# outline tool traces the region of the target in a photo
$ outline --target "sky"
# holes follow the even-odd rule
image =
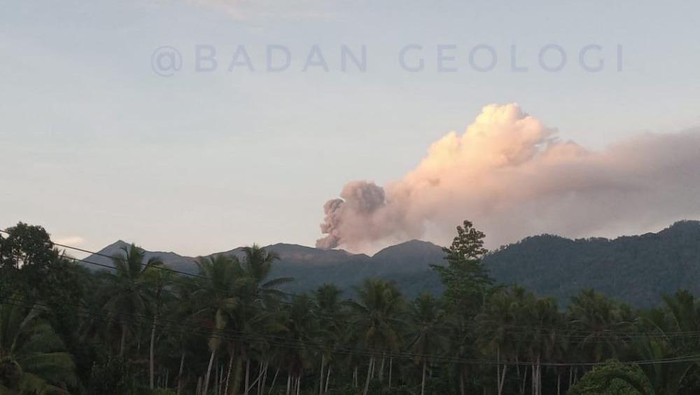
[[[578,219],[548,220],[507,232],[506,215],[519,209],[554,218],[559,214],[532,206],[534,200],[508,200],[509,209],[487,214],[481,204],[460,206],[460,199],[421,197],[421,208],[403,228],[371,232],[379,217],[371,215],[372,226],[360,221],[360,240],[339,246],[368,251],[384,243],[415,237],[446,244],[451,230],[467,216],[480,219],[493,246],[536,231],[584,237],[657,230],[676,218],[700,219],[700,210],[691,202],[696,190],[693,176],[671,177],[668,185],[650,180],[691,172],[695,132],[700,125],[700,50],[699,3],[691,1],[434,1],[301,1],[145,0],[48,2],[11,0],[0,2],[0,228],[22,222],[44,226],[56,241],[96,250],[120,238],[149,248],[198,256],[243,245],[285,242],[312,245],[323,236],[319,224],[328,224],[323,204],[339,196],[349,182],[361,181],[376,185],[392,200],[426,172],[424,163],[431,162],[430,148],[454,131],[459,137],[491,107],[505,111],[504,123],[536,118],[536,138],[530,141],[536,174],[554,175],[539,168],[552,139],[594,153],[580,165],[598,169],[579,179],[611,194],[620,189],[598,185],[608,166],[628,166],[606,181],[617,186],[636,176],[642,186],[632,192],[655,198],[634,200],[637,211],[668,205],[665,215],[638,222],[631,213],[609,226],[569,226]],[[437,167],[458,183],[473,180],[459,176],[472,166],[473,153]],[[567,213],[572,207],[560,204],[575,187],[548,197]],[[497,121],[492,137],[519,131]],[[644,191],[666,186],[676,193],[673,199]],[[506,185],[531,180],[519,173],[499,180]],[[649,156],[659,159],[656,173],[641,166]],[[669,166],[674,150],[686,147],[679,165]],[[665,147],[665,154],[640,156],[657,145]],[[461,189],[463,198],[494,196]],[[604,218],[617,206],[613,204],[591,218]],[[495,188],[510,197],[516,192]],[[601,193],[598,198],[623,199]],[[440,192],[453,197],[453,188]],[[568,159],[556,166],[572,166]]]

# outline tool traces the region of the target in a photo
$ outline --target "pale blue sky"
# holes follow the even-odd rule
[[[2,161],[2,186],[0,190],[0,227],[10,226],[20,220],[45,226],[57,239],[82,238],[82,247],[97,249],[117,239],[133,240],[147,248],[202,254],[256,242],[264,244],[282,241],[311,245],[319,235],[323,202],[336,196],[344,183],[355,178],[384,182],[400,178],[420,161],[430,143],[451,130],[463,131],[485,104],[515,102],[569,139],[591,148],[601,148],[623,137],[644,131],[669,132],[700,126],[700,46],[700,3],[693,1],[432,1],[239,1],[53,1],[11,0],[0,3],[0,157]],[[160,46],[172,46],[181,52],[183,67],[171,77],[161,77],[152,70],[151,55]],[[538,67],[538,50],[554,42],[566,51],[568,63],[561,72],[549,73]],[[499,59],[493,71],[481,73],[468,67],[468,51],[482,43],[496,50]],[[288,71],[265,73],[265,49],[268,44],[285,45],[293,56]],[[339,46],[367,47],[367,71],[340,71]],[[403,70],[397,59],[401,48],[412,43],[422,45],[425,70],[413,73]],[[584,71],[578,64],[579,49],[590,44],[601,45],[605,66],[598,74]],[[217,49],[218,69],[209,73],[194,71],[194,46],[207,44]],[[436,46],[455,45],[457,73],[437,72]],[[258,71],[225,70],[238,45],[244,45]],[[318,45],[329,63],[329,73],[316,68],[300,71],[312,45]],[[530,66],[528,73],[510,70],[510,45],[517,46],[517,64]],[[622,71],[616,71],[615,49],[622,46]]]

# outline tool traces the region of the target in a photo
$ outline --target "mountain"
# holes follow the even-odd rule
[[[533,236],[491,252],[483,260],[492,277],[502,284],[519,284],[541,295],[556,297],[562,305],[583,288],[593,288],[615,298],[641,307],[657,304],[662,294],[672,293],[681,287],[700,294],[700,221],[681,221],[659,232],[636,236],[625,236],[614,239],[594,238],[574,240],[552,235]],[[378,277],[394,281],[405,294],[412,297],[422,292],[441,293],[442,287],[438,277],[429,265],[442,263],[443,253],[441,247],[428,242],[413,240],[383,249],[371,257],[363,254],[354,254],[341,250],[324,250],[292,244],[276,244],[264,247],[277,253],[281,258],[273,266],[272,277],[293,277],[295,281],[285,286],[284,291],[296,293],[312,290],[325,283],[334,283],[352,295],[352,289],[368,277]],[[196,273],[195,259],[170,252],[148,252],[147,257],[158,256],[171,268],[189,273]],[[85,260],[110,265],[110,259],[101,255],[111,256],[128,244],[118,241]],[[221,253],[241,255],[241,247]]]
[[[145,259],[158,258],[168,267],[174,270],[181,271],[187,273],[196,273],[195,258],[179,255],[173,252],[150,251],[145,250]],[[124,250],[131,244],[121,240],[119,240],[101,249],[96,253],[84,258],[83,261],[87,267],[100,267],[98,265],[113,267],[111,257],[115,255],[122,255]]]
[[[402,291],[408,295],[415,296],[424,291],[436,293],[442,289],[439,280],[428,265],[441,262],[443,254],[441,248],[429,242],[414,240],[385,248],[371,257],[364,254],[353,254],[343,250],[325,250],[291,244],[281,243],[263,247],[278,254],[280,258],[273,266],[271,277],[292,277],[294,281],[283,286],[284,291],[295,293],[314,290],[325,283],[334,283],[351,294],[353,287],[359,285],[366,277],[377,277],[395,281]],[[193,274],[197,273],[195,258],[180,255],[170,252],[156,252],[146,251],[146,258],[157,256],[170,268],[187,273]],[[123,248],[129,244],[119,240],[83,260],[90,267],[96,267],[90,263],[112,266],[110,257],[123,252]],[[211,255],[223,254],[241,256],[243,252],[241,247]]]
[[[517,283],[542,295],[553,296],[564,303],[582,288],[593,288],[611,297],[628,302],[636,306],[650,306],[659,303],[662,294],[670,294],[681,288],[700,294],[700,221],[681,221],[657,233],[650,233],[638,236],[625,236],[614,239],[594,238],[573,240],[551,235],[530,237],[489,254],[485,260],[493,277],[506,284]]]
[[[345,251],[323,250],[305,247],[300,247],[312,250],[316,253],[307,252],[312,259],[297,259],[308,255],[294,254],[300,246],[281,244],[265,247],[279,254],[280,260],[273,268],[272,277],[293,277],[295,281],[287,285],[286,291],[295,292],[312,290],[325,283],[333,283],[352,293],[352,288],[361,284],[365,278],[376,277],[394,281],[405,294],[415,296],[422,292],[439,292],[441,288],[439,279],[429,268],[429,264],[440,263],[443,255],[441,247],[423,241],[413,240],[383,249],[371,257],[363,254],[351,254]]]

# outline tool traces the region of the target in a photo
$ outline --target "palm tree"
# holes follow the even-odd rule
[[[276,287],[293,281],[293,279],[285,277],[272,279],[268,279],[274,262],[280,258],[275,252],[270,252],[255,244],[251,246],[243,248],[243,255],[239,262],[243,277],[240,280],[239,286],[248,299],[254,303],[263,303],[264,307],[269,307],[273,306],[286,296]]]
[[[551,298],[537,298],[533,296],[526,301],[525,310],[527,321],[521,321],[527,323],[528,329],[525,337],[532,369],[532,377],[533,393],[537,395],[542,395],[542,379],[541,362],[551,357],[555,348],[555,344],[559,341],[559,331],[561,319],[555,300]]]
[[[151,287],[153,299],[151,305],[153,318],[151,327],[149,351],[149,380],[150,390],[155,388],[154,378],[155,374],[155,353],[156,333],[158,322],[164,302],[169,296],[170,289],[169,288],[173,281],[173,272],[164,270],[150,270],[145,273],[147,277],[147,281]]]
[[[305,294],[295,295],[290,305],[285,310],[285,334],[284,359],[288,369],[288,378],[287,395],[300,393],[301,383],[301,377],[305,366],[305,362],[311,360],[318,351],[316,340],[320,335],[318,321],[315,312],[315,304],[313,298]]]
[[[374,373],[376,369],[376,358],[382,354],[381,364],[379,370],[379,380],[383,380],[384,360],[384,352],[397,352],[400,345],[400,329],[405,325],[401,318],[404,302],[400,293],[393,284],[377,279],[367,279],[358,291],[357,301],[348,301],[349,305],[354,312],[354,325],[360,336],[361,343],[370,354],[368,369],[363,394],[367,395],[370,380],[374,377]]]
[[[342,324],[345,320],[345,315],[341,299],[341,295],[342,291],[334,285],[328,284],[324,284],[316,290],[315,294],[316,310],[319,322],[321,333],[320,337],[322,345],[321,358],[321,366],[319,378],[319,395],[327,394],[332,368],[332,361],[333,352],[340,342],[343,332]]]
[[[578,295],[573,297],[568,309],[568,315],[572,331],[580,336],[578,347],[590,361],[599,362],[609,358],[616,358],[623,347],[629,340],[625,335],[632,328],[631,313],[627,312],[628,309],[615,303],[601,294],[589,289],[581,291]]]
[[[245,344],[240,340],[240,336],[257,332],[268,317],[265,310],[272,311],[285,295],[275,287],[292,280],[287,278],[268,279],[273,263],[279,256],[256,245],[243,248],[243,257],[221,255],[200,259],[197,263],[199,267],[199,277],[197,281],[199,290],[197,295],[202,307],[200,312],[214,317],[212,336],[209,341],[210,357],[203,388],[206,394],[216,353],[223,341],[227,339],[230,358],[227,377],[233,369],[234,351],[240,356],[246,356]],[[237,393],[240,383],[240,370],[237,367],[231,392]]]
[[[522,288],[516,287],[499,289],[490,296],[482,312],[476,317],[478,326],[477,331],[477,341],[485,355],[496,355],[497,365],[497,370],[496,374],[498,394],[502,394],[509,360],[517,358],[519,350],[518,333],[514,328],[519,324],[518,320],[522,315],[523,302],[528,300],[530,295]],[[503,366],[501,371],[501,361]]]
[[[50,325],[40,317],[47,309],[39,305],[29,308],[25,307],[19,299],[14,302],[6,301],[0,305],[0,394],[67,394],[67,386],[75,386],[77,382],[74,363],[70,354],[66,353],[63,343]]]
[[[235,281],[236,292],[242,302],[238,309],[229,313],[237,325],[237,329],[249,342],[240,341],[232,345],[230,349],[238,349],[239,361],[243,358],[246,364],[245,385],[245,394],[249,391],[248,379],[251,352],[249,343],[254,340],[257,345],[262,344],[261,335],[270,332],[277,333],[282,329],[275,312],[280,311],[280,302],[287,296],[276,287],[292,281],[292,278],[269,278],[273,263],[280,258],[275,252],[268,251],[254,243],[251,247],[243,247],[243,255],[235,260],[240,274]],[[237,368],[232,393],[237,393],[240,385],[240,369]]]
[[[119,356],[124,358],[126,350],[127,334],[140,317],[150,309],[153,298],[151,286],[146,273],[162,265],[162,261],[154,257],[146,259],[144,250],[132,244],[122,248],[122,254],[115,254],[112,258],[116,273],[110,273],[107,287],[103,291],[108,299],[104,306],[113,320],[117,321],[121,331],[119,351]]]
[[[671,296],[663,295],[664,308],[653,309],[644,313],[641,317],[639,324],[640,328],[646,335],[636,341],[633,348],[639,359],[661,360],[671,358],[677,358],[697,353],[700,349],[700,345],[697,336],[689,336],[683,335],[696,332],[700,324],[700,302],[688,291],[682,290]],[[671,364],[650,364],[641,366],[657,393],[662,394],[678,393],[687,375],[698,363],[691,361],[681,361]]]
[[[422,365],[421,395],[425,395],[425,387],[427,366],[430,362],[431,357],[447,348],[448,339],[445,335],[445,331],[444,320],[445,312],[440,306],[438,300],[429,294],[422,294],[410,305],[409,314],[413,330],[412,339],[409,346],[412,352],[416,355],[415,360]]]
[[[222,342],[222,334],[228,323],[231,313],[241,305],[239,296],[236,289],[236,279],[241,276],[241,268],[236,258],[221,254],[215,256],[198,259],[197,263],[199,270],[199,275],[195,282],[198,290],[194,294],[200,308],[196,315],[214,317],[211,337],[208,342],[210,356],[203,386],[203,394],[207,393],[216,353]],[[229,375],[233,367],[229,366]]]
[[[190,357],[194,354],[193,350],[199,342],[200,338],[200,332],[191,330],[197,328],[200,324],[196,309],[198,308],[195,296],[198,290],[196,281],[191,277],[184,276],[174,279],[172,297],[166,305],[163,314],[167,314],[165,335],[165,350],[179,359],[177,379],[177,395],[181,395],[185,381],[185,368],[186,358]],[[177,352],[176,356],[173,352]]]

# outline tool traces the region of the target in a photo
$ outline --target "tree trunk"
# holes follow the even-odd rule
[[[558,372],[557,375],[557,395],[560,395],[561,393],[561,372]]]
[[[421,388],[421,395],[424,395],[425,393],[425,389],[426,371],[426,361],[424,358],[423,363],[422,375]]]
[[[126,340],[127,333],[127,329],[125,324],[122,324],[121,327],[122,332],[121,330],[120,348],[119,357],[123,358],[125,354]]]
[[[243,372],[243,359],[239,357],[235,359],[234,377],[233,384],[231,390],[231,395],[236,395],[240,393],[240,390]]]
[[[154,315],[152,324],[150,340],[149,357],[149,362],[150,384],[150,389],[152,390],[155,388],[154,383],[154,368],[155,338],[157,322],[158,315],[157,311]]]
[[[500,388],[500,364],[500,347],[497,347],[497,365],[496,363],[497,371],[497,388]],[[500,395],[500,389],[498,393]]]
[[[247,358],[246,363],[245,379],[244,386],[245,386],[244,395],[248,395],[249,393],[249,384],[250,364],[250,359],[248,359]]]
[[[379,381],[382,382],[383,382],[384,369],[385,365],[385,354],[383,354],[382,357],[380,365],[379,377]]]
[[[228,395],[224,392],[225,378],[224,372],[225,368],[225,365],[221,365],[220,370],[220,379],[218,389],[219,387],[219,392],[224,395]]]
[[[324,389],[324,379],[325,359],[325,353],[322,352],[321,366],[319,378],[319,395],[323,395]]]
[[[506,365],[504,364],[501,372],[500,381],[498,385],[498,395],[502,395],[503,394],[503,390],[505,379],[506,372],[508,365]]]
[[[465,388],[464,371],[464,367],[460,366],[460,380],[459,378],[460,384],[460,395],[465,395]]]
[[[521,387],[521,392],[520,390],[521,395],[524,395],[525,393],[526,382],[527,380],[528,367],[526,364],[525,369],[523,375],[523,379]]]
[[[331,364],[328,368],[325,382],[324,395],[328,393],[328,390],[331,373],[332,367],[332,365]]]
[[[216,349],[213,349],[211,352],[210,358],[203,386],[203,394],[207,394],[209,381],[211,376],[211,371],[215,357]]]
[[[264,387],[267,381],[267,376],[269,363],[270,362],[266,361],[263,364],[261,361],[261,367],[263,374],[262,373],[262,378],[258,383],[258,388],[257,393],[258,395],[262,395],[264,392]]]
[[[518,380],[519,383],[521,375],[520,369],[520,366],[519,361],[517,356],[516,354],[515,360],[515,364],[516,372]]]
[[[367,395],[371,378],[372,370],[373,372],[374,357],[370,357],[367,374],[366,376],[365,387],[364,385],[363,395]]]
[[[290,395],[291,383],[291,372],[288,373],[287,386],[286,395]]]
[[[392,380],[393,362],[393,357],[390,357],[389,362],[389,369],[388,384],[388,388],[391,389]]]
[[[182,379],[184,368],[185,356],[185,352],[183,351],[181,355],[178,378],[177,395],[181,395],[182,387],[182,383],[183,377]]]
[[[261,383],[264,373],[263,364],[261,361],[259,370],[255,380],[247,386],[246,391],[248,393],[254,388],[252,387],[258,386],[258,393],[260,392],[260,388],[259,384]]]
[[[214,369],[215,373],[214,378],[214,384],[213,388],[215,395],[220,395],[219,389],[220,379],[220,372],[219,365],[217,362],[217,365]]]
[[[540,362],[540,357],[538,354],[537,359],[537,395],[542,395],[542,365]]]
[[[268,393],[268,394],[272,394],[273,391],[276,383],[277,377],[278,379],[279,369],[280,371],[279,366],[276,370],[275,374],[272,381],[270,390]]]
[[[230,353],[228,365],[228,370],[226,376],[225,383],[225,387],[224,394],[227,395],[229,394],[229,389],[231,373],[233,368],[234,356],[234,352],[233,348],[229,351]]]

